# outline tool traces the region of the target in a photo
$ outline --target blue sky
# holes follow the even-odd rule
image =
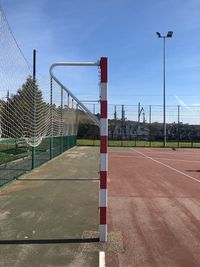
[[[32,62],[32,48],[37,48],[37,69],[40,74],[48,76],[48,70],[51,64],[57,61],[96,61],[102,56],[107,56],[109,60],[109,102],[113,104],[136,104],[140,101],[143,105],[152,104],[162,104],[163,80],[162,60],[163,60],[162,40],[157,38],[155,32],[159,31],[164,34],[169,30],[174,31],[173,38],[166,40],[167,50],[166,103],[170,105],[193,105],[200,104],[200,0],[142,0],[138,1],[132,0],[16,0],[1,0],[1,4],[14,35],[26,58]],[[96,69],[79,69],[60,70],[59,76],[80,98],[91,99],[98,97],[98,74]]]

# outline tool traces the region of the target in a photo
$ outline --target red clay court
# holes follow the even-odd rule
[[[178,149],[174,150],[170,149],[130,148],[111,148],[109,151],[109,174],[108,187],[109,191],[108,226],[109,232],[113,232],[118,233],[122,240],[123,245],[121,250],[118,254],[113,252],[106,253],[106,266],[192,266],[200,266],[200,149]]]

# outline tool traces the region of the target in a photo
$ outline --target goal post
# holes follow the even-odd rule
[[[100,63],[101,78],[100,87],[100,192],[99,196],[100,208],[100,222],[99,229],[100,241],[107,241],[107,191],[108,157],[108,108],[107,91],[108,77],[108,73],[107,58],[101,58]]]
[[[100,127],[100,171],[99,169],[100,176],[99,199],[99,240],[103,242],[107,241],[107,188],[108,166],[108,96],[107,92],[108,88],[108,61],[107,57],[101,57],[99,61],[95,62],[60,62],[52,64],[49,70],[50,76],[58,85],[70,95],[72,99],[74,99],[83,111],[85,111],[90,118]],[[79,66],[98,67],[100,70],[100,119],[95,116],[68,88],[61,83],[55,75],[53,71],[55,67],[63,67],[70,66]]]

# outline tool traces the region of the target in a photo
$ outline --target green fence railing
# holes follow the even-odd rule
[[[136,139],[128,140],[122,140],[124,139],[115,140],[109,139],[108,142],[108,146],[111,147],[146,147],[159,148],[163,147],[163,141],[159,141],[143,140],[135,138]],[[200,148],[200,140],[185,140],[183,141],[171,140],[166,142],[166,147],[169,148]],[[100,144],[100,140],[98,139],[77,139],[77,145],[80,146],[99,146]]]
[[[42,142],[35,148],[34,158],[32,155],[32,147],[28,146],[22,139],[6,139],[0,141],[0,186],[4,185],[24,174],[27,172],[32,170],[32,166],[37,167],[47,162],[52,158],[54,158],[71,148],[76,146],[76,136],[57,136],[53,137],[49,137],[43,138]]]

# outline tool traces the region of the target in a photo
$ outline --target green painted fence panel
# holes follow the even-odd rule
[[[33,165],[37,167],[49,161],[51,157],[54,158],[71,148],[75,146],[77,140],[76,136],[58,136],[54,137],[49,137],[43,138],[42,142],[36,147],[35,146],[34,165],[32,161],[33,160],[32,153],[32,147],[28,146],[22,139],[8,139],[7,142],[0,142],[0,187],[8,183],[22,175],[32,170]]]

